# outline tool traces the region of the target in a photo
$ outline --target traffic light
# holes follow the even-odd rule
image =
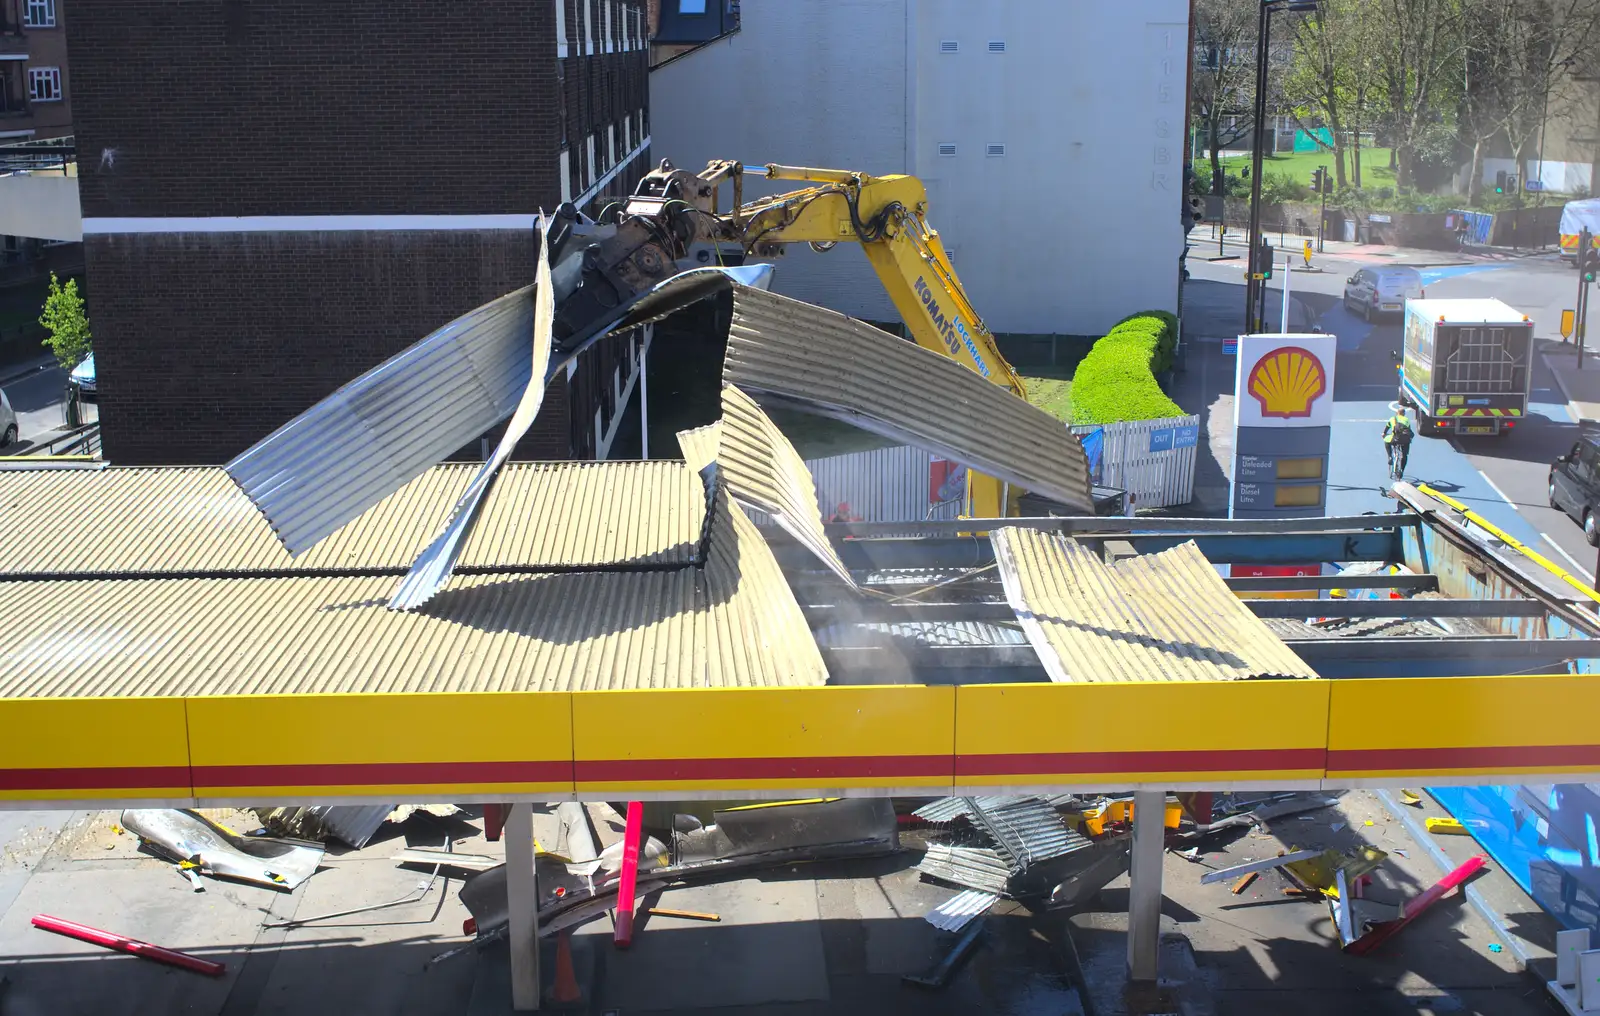
[[[1508,172],[1501,170],[1496,172],[1495,194],[1504,194],[1506,190]]]
[[[1508,191],[1514,193],[1518,190],[1519,182],[1519,178],[1517,174],[1513,173],[1508,173],[1506,177],[1506,187]]]
[[[1264,240],[1261,245],[1261,250],[1259,264],[1263,280],[1270,280],[1273,275],[1273,262],[1274,248]]]
[[[1326,171],[1321,167],[1317,167],[1313,172],[1311,185],[1313,193],[1324,193]]]

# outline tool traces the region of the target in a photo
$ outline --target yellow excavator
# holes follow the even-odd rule
[[[936,231],[927,223],[927,191],[917,178],[904,175],[875,176],[849,171],[714,161],[696,175],[663,160],[626,199],[610,205],[590,224],[568,204],[558,210],[550,232],[557,291],[556,344],[573,339],[657,283],[682,270],[691,246],[737,244],[747,260],[779,257],[787,244],[804,243],[823,251],[843,241],[859,243],[917,344],[957,361],[1025,400],[1025,385],[999,351],[993,337],[970,302]],[[972,518],[1013,515],[1020,491],[1010,490],[998,479],[969,472],[965,513]],[[744,178],[806,182],[807,188],[743,202]],[[726,212],[719,209],[719,189],[724,183],[733,186],[733,202]],[[581,256],[573,249],[575,237],[583,244]]]

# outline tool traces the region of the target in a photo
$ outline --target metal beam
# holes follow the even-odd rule
[[[858,522],[829,524],[825,527],[830,536],[841,537],[908,536],[952,536],[960,533],[981,532],[1000,527],[1016,527],[1052,530],[1075,534],[1175,533],[1194,534],[1234,533],[1251,535],[1316,533],[1334,531],[1386,530],[1418,524],[1422,519],[1415,513],[1316,518],[1241,520],[1202,518],[1172,518],[1104,516],[944,520],[901,522]]]
[[[1341,617],[1346,618],[1428,618],[1461,617],[1484,618],[1517,617],[1546,617],[1549,612],[1545,604],[1532,600],[1500,599],[1429,599],[1372,600],[1340,599],[1312,600],[1278,599],[1251,599],[1245,601],[1259,618]]]
[[[1229,577],[1224,579],[1229,588],[1237,592],[1270,591],[1297,591],[1331,589],[1392,589],[1409,592],[1438,592],[1438,577],[1432,574],[1411,574],[1389,575],[1325,575],[1270,577]]]
[[[1117,539],[1128,539],[1139,553],[1155,553],[1193,539],[1203,554],[1214,563],[1282,564],[1398,560],[1399,538],[1396,531],[1363,531],[1301,534],[1137,535]],[[986,537],[927,537],[923,538],[850,540],[834,542],[845,565],[852,570],[981,567],[993,562],[992,546]],[[788,540],[769,536],[769,541],[782,567],[803,572],[812,568],[809,553]]]
[[[1131,848],[1127,954],[1130,980],[1137,982],[1155,982],[1158,975],[1158,957],[1165,828],[1164,822],[1166,793],[1161,790],[1138,790],[1134,792],[1133,839]]]
[[[1510,637],[1445,636],[1436,638],[1424,637],[1397,637],[1290,639],[1284,640],[1294,652],[1315,666],[1319,661],[1332,659],[1414,661],[1469,658],[1482,661],[1511,662],[1535,659],[1579,659],[1600,658],[1600,641],[1577,639],[1521,639]]]
[[[1004,602],[980,603],[926,603],[892,604],[868,600],[853,604],[801,605],[808,623],[815,627],[825,624],[859,622],[884,623],[920,621],[980,621],[1016,623],[1015,610]]]
[[[518,1012],[537,1011],[540,1007],[540,977],[537,932],[538,897],[536,883],[531,805],[525,802],[512,804],[503,829],[506,861],[506,889],[509,923],[508,931],[511,972],[513,1009]]]

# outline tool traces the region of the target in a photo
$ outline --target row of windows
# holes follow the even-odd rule
[[[601,131],[587,136],[581,153],[564,147],[560,154],[561,168],[562,200],[570,200],[588,190],[607,172],[628,160],[633,150],[642,143],[647,132],[645,112],[639,109]]]
[[[558,44],[558,57],[639,50],[646,47],[646,29],[643,12],[636,8],[625,6],[615,0],[576,0],[579,12],[570,30],[567,23],[567,7],[570,0],[554,0],[556,11],[556,32]]]

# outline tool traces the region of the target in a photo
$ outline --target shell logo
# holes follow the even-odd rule
[[[1303,347],[1291,346],[1274,350],[1256,363],[1247,380],[1247,390],[1260,404],[1262,416],[1288,419],[1310,417],[1312,404],[1326,391],[1326,372],[1319,358]]]

